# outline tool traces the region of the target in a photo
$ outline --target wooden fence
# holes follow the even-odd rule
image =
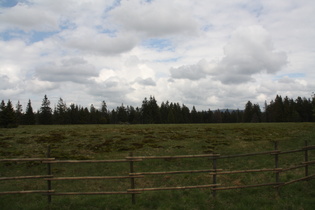
[[[203,188],[210,188],[213,197],[216,196],[217,191],[269,186],[273,186],[277,191],[282,187],[294,183],[310,179],[315,177],[315,174],[309,174],[309,166],[315,163],[315,161],[310,161],[309,150],[315,149],[315,145],[309,146],[305,140],[305,145],[301,148],[295,150],[285,151],[278,150],[278,143],[274,142],[274,150],[255,153],[231,155],[210,154],[194,155],[168,156],[134,156],[132,152],[125,159],[105,160],[57,160],[54,158],[50,157],[50,147],[48,148],[47,157],[45,158],[33,158],[11,159],[0,159],[0,162],[39,162],[47,165],[47,174],[45,175],[22,176],[10,177],[0,177],[0,181],[12,180],[35,179],[39,179],[47,182],[47,189],[43,190],[28,190],[0,192],[0,196],[8,194],[24,194],[39,193],[47,196],[49,204],[52,200],[52,196],[63,195],[102,195],[125,194],[131,194],[131,203],[135,204],[136,200],[136,195],[148,191],[171,190],[181,190]],[[127,163],[129,166],[129,174],[118,176],[93,176],[71,177],[59,177],[52,173],[51,166],[54,164],[59,164],[61,163],[71,164],[90,163]],[[108,191],[86,192],[62,192],[52,189],[52,182],[56,182],[62,180],[102,180],[105,179],[130,179],[130,188],[122,191]],[[212,162],[212,167],[202,170],[183,170],[179,171],[143,172],[135,171],[134,165],[138,162],[147,161],[151,159],[184,159],[186,158],[209,158]],[[192,174],[196,173],[206,173],[212,177],[212,182],[208,184],[204,185],[166,187],[144,188],[137,188],[135,180],[137,179],[141,179],[147,176],[154,175]],[[270,155],[274,156],[274,165],[269,168],[252,169],[242,170],[224,170],[219,168],[218,160],[225,159],[230,159],[254,156],[261,156],[263,155]],[[270,172],[275,173],[274,182],[254,184],[255,185],[245,185],[227,186],[219,182],[221,176],[230,174],[259,173],[261,172]],[[304,161],[296,164],[287,168],[281,168],[279,165],[279,160],[281,155],[291,153],[304,153]],[[281,183],[280,174],[299,168],[304,168],[304,176],[297,179],[284,182]]]

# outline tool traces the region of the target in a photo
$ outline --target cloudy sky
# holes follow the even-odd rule
[[[6,100],[10,99],[15,105],[19,99],[25,109],[28,99],[32,100],[33,108],[37,109],[46,93],[54,107],[60,97],[69,105],[73,103],[87,107],[93,104],[98,108],[104,99],[110,109],[122,105],[140,106],[144,97],[155,96],[158,103],[169,101],[184,104],[190,108],[194,106],[199,110],[224,108],[243,109],[247,100],[263,105],[264,101],[270,102],[278,94],[292,98],[299,96],[310,98],[315,89],[315,1],[311,0],[210,0],[204,1],[194,0],[8,0],[0,0],[0,99]]]

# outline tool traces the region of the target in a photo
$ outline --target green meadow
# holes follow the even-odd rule
[[[158,156],[193,155],[217,153],[221,155],[228,155],[261,152],[274,150],[274,142],[278,142],[278,148],[282,151],[294,150],[303,147],[306,140],[309,145],[315,145],[315,123],[249,123],[247,124],[173,124],[127,125],[50,125],[22,126],[12,129],[0,129],[0,159],[21,158],[42,158],[46,157],[48,145],[51,147],[51,156],[59,160],[103,160],[124,159],[132,151],[134,156]],[[131,195],[81,195],[53,196],[51,204],[47,203],[47,197],[39,194],[0,195],[0,209],[7,209],[140,209],[313,209],[315,205],[315,183],[313,179],[281,187],[278,193],[272,186],[218,191],[214,199],[210,189],[195,189],[171,191],[155,191],[143,192],[136,196],[136,204],[131,204]],[[129,175],[129,163],[82,163],[78,164],[61,163],[52,165],[52,172],[56,177],[79,176],[116,176]],[[146,172],[212,169],[212,160],[208,158],[190,158],[188,159],[169,159],[147,160],[134,163],[135,172]],[[180,186],[207,185],[212,183],[212,176],[208,173],[195,173],[197,174],[149,175],[136,180],[136,188],[171,187]],[[77,192],[122,191],[130,188],[130,179],[120,180],[72,180],[52,181],[52,189],[61,192]],[[274,155],[259,155],[261,156],[221,159],[217,160],[217,168],[227,170],[240,170],[270,168],[274,168]],[[262,172],[256,173],[217,175],[217,183],[227,186],[249,185],[275,182],[275,172]],[[37,162],[0,162],[0,177],[35,175],[47,175],[47,165]],[[47,181],[41,180],[0,180],[0,191],[33,190],[47,190]],[[304,152],[279,155],[279,168],[291,167],[304,161]],[[304,167],[280,174],[280,181],[284,182],[304,177]],[[309,150],[309,160],[315,160],[315,152]],[[315,167],[309,166],[309,175],[315,174]]]

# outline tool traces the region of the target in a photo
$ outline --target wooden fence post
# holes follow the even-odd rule
[[[133,160],[131,157],[130,162],[130,174],[134,173],[134,169]],[[131,185],[131,189],[135,189],[135,178],[131,177],[133,178],[130,178]],[[136,203],[135,198],[135,194],[130,195],[132,196],[132,204],[135,204]],[[133,157],[133,152],[130,152],[129,156],[132,157]]]
[[[305,148],[305,154],[304,161],[307,162],[308,162],[308,150],[309,149]],[[309,172],[308,174],[308,164],[306,164],[305,167],[305,176],[308,176]],[[305,141],[305,147],[309,146],[308,145],[308,141],[306,139]]]
[[[47,163],[47,174],[50,175],[51,175],[51,163]],[[47,180],[48,191],[52,190],[51,180]],[[47,151],[47,158],[50,158],[51,149],[49,144]],[[52,197],[49,193],[48,195],[48,203],[51,203],[51,199],[52,201],[51,197]]]
[[[276,151],[275,156],[275,169],[279,168],[279,155]],[[276,183],[279,184],[279,178],[280,172],[278,171],[276,171]],[[278,148],[278,143],[276,140],[274,143],[274,148],[277,152]],[[277,189],[277,193],[279,196],[279,187],[275,188]]]
[[[215,156],[212,158],[213,162],[212,160],[213,164],[212,162],[213,166],[214,173],[213,176],[213,182],[211,183],[216,184],[217,184],[217,177],[216,173],[217,165],[217,160]],[[216,196],[216,190],[213,190],[212,193],[214,199]],[[216,186],[212,187],[215,188],[215,187]]]

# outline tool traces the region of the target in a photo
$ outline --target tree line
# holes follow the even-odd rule
[[[227,110],[218,109],[213,111],[209,109],[205,111],[199,111],[193,106],[191,110],[183,104],[175,103],[166,101],[158,105],[154,95],[143,99],[141,107],[126,106],[122,104],[115,109],[108,110],[106,102],[102,101],[99,109],[95,108],[93,104],[88,108],[72,103],[68,107],[62,98],[59,99],[57,105],[52,109],[47,95],[45,95],[39,110],[34,111],[30,99],[24,112],[19,100],[14,109],[10,99],[6,104],[3,99],[0,105],[0,127],[11,128],[20,125],[28,125],[41,124],[45,125],[54,124],[159,124],[182,123],[235,123],[278,122],[315,122],[315,96],[310,99],[299,97],[295,99],[291,99],[287,97],[283,98],[278,95],[269,104],[265,103],[263,112],[258,104],[254,104],[249,100],[245,105],[244,110]]]

